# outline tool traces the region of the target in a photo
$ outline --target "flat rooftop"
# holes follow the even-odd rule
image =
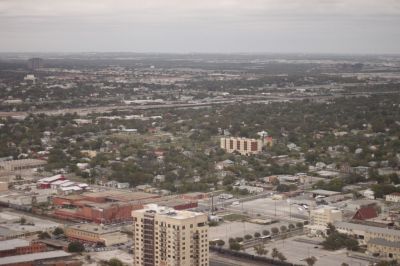
[[[95,224],[91,224],[90,223],[86,224],[80,224],[67,227],[70,228],[77,230],[93,233],[98,234],[105,234],[110,233],[117,232],[121,231],[117,228],[107,227]]]
[[[400,230],[396,230],[392,229],[378,227],[361,224],[352,223],[346,222],[335,222],[334,225],[337,229],[344,229],[359,230],[367,232],[376,233],[378,233],[384,235],[393,235],[399,237],[400,237]]]
[[[325,196],[331,196],[341,194],[341,192],[333,191],[325,190],[321,189],[318,189],[310,191],[311,193]]]
[[[156,214],[172,218],[173,219],[184,219],[193,218],[201,216],[202,216],[206,215],[202,213],[183,210],[175,210],[171,208],[155,205],[157,204],[149,204],[144,206],[144,209],[137,210],[132,212],[141,213],[156,213]]]
[[[4,265],[22,263],[31,262],[50,259],[54,259],[68,257],[73,255],[67,252],[58,250],[58,251],[41,252],[37,253],[28,254],[24,255],[12,256],[0,258],[0,265]]]
[[[26,240],[22,239],[10,239],[12,240],[8,240],[0,241],[0,251],[10,250],[19,247],[29,246],[30,244],[30,242]]]
[[[108,191],[96,192],[91,192],[82,194],[86,197],[96,198],[100,198],[103,197],[110,200],[119,201],[129,201],[140,200],[159,197],[157,194],[154,194],[142,192],[121,191],[119,190],[106,190]]]

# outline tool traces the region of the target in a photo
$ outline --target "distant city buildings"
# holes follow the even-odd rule
[[[30,70],[34,70],[34,71],[39,69],[43,67],[43,59],[39,58],[32,58],[28,60],[27,65]]]
[[[236,138],[232,137],[230,138],[221,138],[220,141],[220,145],[221,149],[222,149],[229,153],[237,152],[243,155],[248,155],[261,153],[263,144],[261,140],[256,139],[242,138]]]
[[[150,204],[143,209],[132,212],[133,220],[133,236],[134,242],[133,249],[134,265],[140,266],[165,265],[198,266],[205,266],[209,265],[208,228],[207,222],[208,218],[206,214],[187,211],[177,211],[172,209]]]

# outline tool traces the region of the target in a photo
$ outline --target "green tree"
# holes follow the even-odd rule
[[[260,256],[265,255],[267,255],[268,254],[268,250],[265,249],[264,245],[260,245],[262,244],[254,246],[254,250],[256,254]]]
[[[280,252],[279,252],[277,248],[273,248],[272,250],[271,257],[274,259],[278,257]]]
[[[317,262],[317,258],[313,256],[309,257],[308,256],[305,260],[308,266],[312,266]]]
[[[301,222],[297,222],[296,225],[297,228],[302,228],[303,227],[303,223]]]
[[[109,260],[108,263],[109,266],[122,266],[124,265],[123,262],[116,258],[113,258]]]
[[[253,237],[249,234],[247,234],[243,237],[247,240],[253,239],[251,238]]]
[[[376,264],[376,266],[397,266],[399,265],[396,260],[391,260],[393,261],[381,261]]]
[[[74,242],[69,243],[68,248],[68,252],[75,253],[79,253],[84,251],[84,247],[82,243],[76,241]]]
[[[53,234],[53,235],[57,235],[56,236],[64,234],[64,230],[62,228],[58,227],[54,229]]]
[[[263,230],[262,233],[265,237],[266,236],[270,235],[270,231],[267,230]]]
[[[39,239],[47,239],[51,238],[50,234],[48,232],[44,231],[43,231],[39,233],[38,236]]]
[[[255,238],[257,238],[261,236],[262,235],[258,232],[255,232],[254,235]]]
[[[284,225],[283,224],[280,228],[280,231],[284,233],[285,232],[287,231],[287,227]]]
[[[237,251],[241,249],[241,245],[240,244],[236,242],[233,242],[229,244],[229,248],[232,250]]]
[[[226,243],[222,240],[221,239],[217,240],[217,243],[216,244],[220,247],[224,246],[225,244]]]
[[[272,229],[271,227],[271,232],[275,235],[279,233],[279,229],[277,227],[273,227]]]
[[[234,239],[238,242],[243,242],[244,238],[243,240],[243,237],[237,237]]]
[[[283,253],[279,252],[278,255],[278,259],[281,261],[286,261],[287,259],[284,255]]]

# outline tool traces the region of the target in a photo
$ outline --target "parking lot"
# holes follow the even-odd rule
[[[226,209],[233,209],[231,210],[243,211],[253,216],[260,215],[264,215],[270,217],[274,217],[289,220],[291,219],[295,222],[303,220],[308,218],[308,213],[307,209],[296,204],[290,203],[286,200],[274,200],[269,197],[265,198],[257,199],[251,201],[247,201],[235,206],[231,205]]]
[[[212,240],[217,239],[221,239],[228,243],[229,238],[242,237],[247,234],[254,235],[255,231],[256,232],[262,233],[263,230],[267,230],[271,231],[272,226],[278,228],[282,225],[288,225],[288,223],[283,222],[266,225],[254,224],[255,223],[234,221],[235,222],[224,222],[220,225],[209,228],[209,239]]]
[[[92,252],[88,253],[92,259],[92,263],[85,262],[84,266],[85,265],[95,266],[98,265],[101,260],[103,260],[107,261],[113,258],[116,258],[120,260],[124,263],[128,265],[133,265],[133,256],[127,252],[122,250],[116,249],[117,250],[108,251],[96,252]]]
[[[281,252],[284,254],[288,262],[299,264],[306,264],[304,259],[308,257],[313,256],[317,258],[317,261],[315,265],[332,266],[340,266],[344,262],[350,265],[354,265],[361,266],[368,265],[367,261],[347,257],[346,252],[348,252],[344,249],[336,251],[331,251],[323,250],[321,246],[310,243],[295,241],[300,237],[294,237],[283,240],[276,241],[265,244],[265,248],[269,251],[267,256],[270,257],[273,248],[277,248]],[[246,253],[255,254],[253,248],[246,249]],[[312,240],[316,239],[309,239]]]

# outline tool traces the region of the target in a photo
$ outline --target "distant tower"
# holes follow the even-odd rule
[[[43,67],[43,59],[39,58],[32,58],[28,60],[28,67],[29,69],[34,71],[39,69]]]

